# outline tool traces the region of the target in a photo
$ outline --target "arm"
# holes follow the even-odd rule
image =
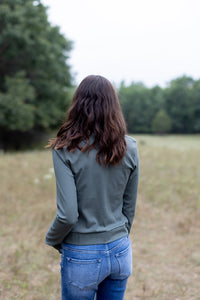
[[[123,207],[122,211],[123,213],[126,217],[128,221],[127,227],[129,234],[131,229],[131,228],[135,214],[136,204],[138,188],[139,176],[139,162],[137,146],[136,147],[134,150],[133,158],[134,162],[133,164],[133,168],[129,177],[125,190],[123,197]]]
[[[60,153],[58,152],[61,150],[54,150],[53,148],[52,153],[54,169],[56,180],[57,211],[56,215],[46,235],[45,243],[52,246],[58,250],[60,249],[60,245],[64,239],[68,234],[78,219],[78,215],[77,198],[76,188],[73,175],[71,170],[69,166],[64,162]]]

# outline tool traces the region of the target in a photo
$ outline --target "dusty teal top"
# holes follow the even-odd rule
[[[45,243],[58,249],[62,242],[80,245],[97,244],[101,244],[110,242],[129,234],[135,213],[138,185],[139,167],[138,154],[136,142],[132,137],[126,136],[127,150],[122,160],[117,167],[112,165],[108,167],[100,165],[96,160],[97,149],[92,149],[89,153],[81,152],[78,148],[73,152],[67,151],[66,147],[58,150],[53,149],[52,154],[56,183],[57,207],[57,213],[47,233]]]

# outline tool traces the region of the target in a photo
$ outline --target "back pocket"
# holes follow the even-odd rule
[[[68,275],[68,279],[69,283],[81,289],[88,289],[94,287],[96,287],[98,283],[99,276],[101,264],[101,259],[85,260],[75,259],[67,257],[67,267],[66,265]]]
[[[129,247],[124,250],[119,252],[120,253],[115,254],[115,256],[118,262],[119,266],[119,273],[120,279],[124,279],[130,276],[132,272],[132,249],[130,244]]]

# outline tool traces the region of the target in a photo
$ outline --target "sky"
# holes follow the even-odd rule
[[[100,75],[104,76],[117,85],[123,80],[127,84],[134,82],[143,82],[146,86],[151,87],[156,85],[165,86],[169,83],[169,81],[183,75],[191,76],[195,79],[200,79],[200,0],[101,0],[40,0],[44,5],[49,7],[48,11],[49,21],[54,25],[60,26],[60,31],[68,39],[73,40],[73,48],[70,54],[70,58],[68,62],[71,66],[71,70],[77,84],[86,76],[92,74]]]

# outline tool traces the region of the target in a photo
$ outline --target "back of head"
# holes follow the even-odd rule
[[[51,149],[55,147],[58,149],[63,148],[65,145],[70,152],[78,148],[82,151],[89,151],[93,148],[98,147],[97,158],[98,163],[107,165],[112,164],[117,165],[125,154],[126,148],[125,133],[126,135],[126,126],[121,109],[118,97],[116,92],[110,81],[103,77],[98,75],[91,75],[82,80],[82,81],[75,91],[71,107],[69,109],[66,120],[59,130],[56,139],[50,142]],[[83,140],[87,141],[86,145],[81,149],[80,144]],[[89,142],[90,135],[93,135],[94,139],[93,143],[91,145]]]

